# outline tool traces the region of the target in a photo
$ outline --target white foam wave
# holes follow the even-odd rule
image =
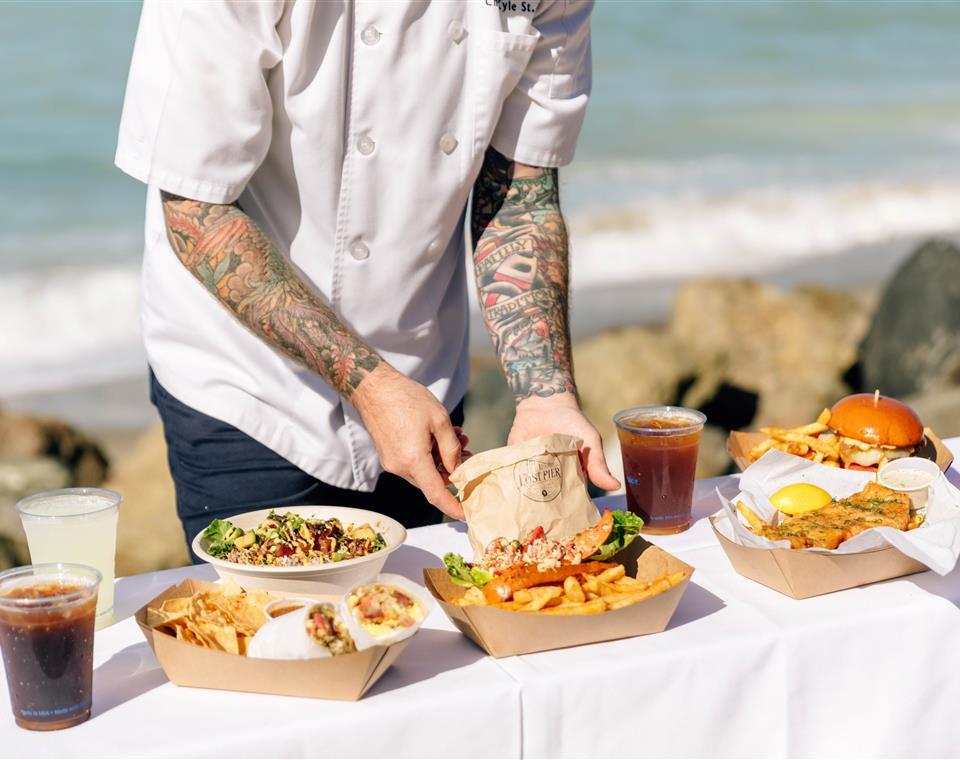
[[[52,391],[140,375],[144,372],[146,362],[141,343],[139,320],[139,266],[92,266],[87,268],[70,268],[6,274],[0,280],[0,377],[0,395],[8,396]]]
[[[803,188],[757,188],[716,195],[693,192],[670,197],[638,200],[625,207],[574,215],[570,220],[575,284],[588,287],[707,275],[758,275],[810,259],[864,246],[934,234],[948,234],[960,229],[960,182],[926,181],[922,182],[870,182]]]
[[[957,232],[960,225],[955,209],[960,208],[960,182],[928,181],[866,182],[787,188],[757,188],[716,192],[690,190],[654,195],[622,205],[609,204],[601,210],[573,212],[570,219],[573,254],[573,281],[579,313],[584,314],[584,299],[604,297],[604,288],[708,275],[757,276],[858,247]],[[142,376],[146,366],[139,325],[139,267],[134,265],[90,266],[5,274],[0,279],[0,397],[47,392]],[[817,280],[815,264],[811,263],[811,280]]]

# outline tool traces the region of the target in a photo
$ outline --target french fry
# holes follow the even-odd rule
[[[562,605],[541,610],[539,614],[574,615],[589,615],[604,612],[607,608],[606,602],[602,598],[598,598],[584,603],[575,603],[566,605]]]
[[[544,608],[549,601],[561,597],[563,593],[562,587],[558,586],[540,586],[529,589],[531,599],[523,608],[524,611],[538,611]]]
[[[532,601],[532,597],[531,593],[529,589],[521,589],[513,593],[513,600],[523,603],[528,603]]]
[[[736,505],[737,509],[744,517],[747,521],[752,532],[759,534],[764,526],[767,525],[754,511],[741,501],[738,501]]]
[[[520,611],[524,609],[525,603],[514,601],[507,601],[505,602],[500,602],[490,605],[491,607],[511,611]]]
[[[596,596],[600,596],[600,587],[598,578],[596,576],[588,574],[584,574],[580,577],[583,577],[582,586],[587,593],[591,593]]]
[[[826,426],[828,426],[831,416],[831,412],[829,408],[824,408],[818,417],[816,421],[819,424]]]
[[[563,588],[565,597],[572,602],[581,603],[586,602],[585,594],[583,589],[575,576],[570,576],[564,580]]]
[[[624,577],[625,573],[625,567],[621,564],[602,572],[599,576],[599,581],[609,583],[615,581]]]

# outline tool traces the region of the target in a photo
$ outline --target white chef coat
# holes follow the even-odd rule
[[[451,410],[467,387],[467,304],[464,232],[465,206],[488,145],[521,163],[552,167],[571,161],[590,89],[589,0],[451,0],[428,2],[354,0],[179,3],[147,0],[143,6],[122,114],[115,164],[148,185],[142,289],[142,324],[148,358],[161,384],[186,405],[233,425],[320,480],[344,488],[372,491],[382,467],[356,410],[316,375],[284,357],[248,330],[191,275],[175,256],[166,237],[158,189],[210,203],[239,202],[348,326],[398,370],[428,387]]]

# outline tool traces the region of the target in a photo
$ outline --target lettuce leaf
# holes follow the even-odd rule
[[[474,586],[483,587],[494,578],[493,573],[478,567],[469,566],[460,554],[448,553],[444,557],[444,563],[452,582],[459,586],[469,587]]]
[[[606,561],[624,549],[635,539],[643,525],[643,520],[634,513],[627,511],[612,511],[613,527],[607,540],[596,553],[589,558],[591,560]]]
[[[244,535],[244,531],[237,527],[227,520],[216,519],[203,531],[203,536],[208,542],[207,552],[214,557],[221,558],[225,556],[232,550],[237,539]]]

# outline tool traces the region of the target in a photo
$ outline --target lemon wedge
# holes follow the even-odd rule
[[[796,515],[823,508],[833,500],[830,494],[820,487],[806,483],[787,485],[780,489],[769,498],[772,504],[780,511],[788,515]]]

